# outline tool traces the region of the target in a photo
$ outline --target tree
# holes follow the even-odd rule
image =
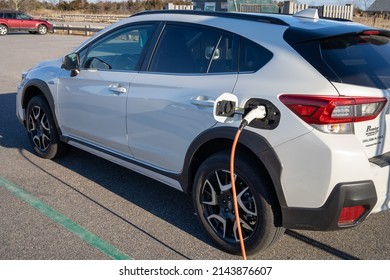
[[[146,10],[160,10],[162,9],[164,4],[163,3],[161,0],[148,0],[144,2],[145,11]]]
[[[23,0],[13,0],[10,2],[12,2],[14,6],[12,7],[16,10],[19,10],[20,8],[20,6]]]

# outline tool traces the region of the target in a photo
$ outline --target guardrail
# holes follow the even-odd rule
[[[54,25],[53,28],[53,33],[61,33],[69,35],[79,35],[90,36],[99,31],[105,28],[106,27],[93,27],[92,25],[78,26],[73,26],[69,24],[64,24],[60,25]]]
[[[40,15],[36,14],[38,15],[34,15],[35,17],[55,22],[87,22],[112,23],[128,17],[130,15],[105,15],[83,14],[68,14],[46,15]]]

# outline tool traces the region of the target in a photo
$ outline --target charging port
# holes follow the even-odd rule
[[[261,129],[266,129],[270,130],[275,129],[278,125],[280,121],[280,112],[274,104],[267,100],[261,99],[249,99],[246,103],[244,107],[245,109],[244,115],[248,114],[250,111],[259,106],[264,106],[266,110],[267,114],[265,118],[261,119],[255,119],[247,126],[249,126]]]

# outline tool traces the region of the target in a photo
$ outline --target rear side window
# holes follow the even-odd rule
[[[16,19],[16,14],[14,13],[5,13],[4,16],[4,18],[9,19]]]
[[[349,84],[379,88],[383,89],[390,88],[390,41],[388,37],[377,34],[372,34],[368,33],[341,36],[323,39],[320,41],[320,45],[322,56],[325,62],[333,71],[341,82]]]
[[[239,65],[239,72],[254,72],[258,70],[271,60],[273,56],[272,52],[257,44],[245,38],[241,38],[240,50]]]
[[[211,59],[216,60],[221,57],[221,55],[216,48],[221,36],[219,32],[205,28],[196,26],[168,24],[162,34],[150,65],[149,71],[153,72],[174,73],[207,73]]]

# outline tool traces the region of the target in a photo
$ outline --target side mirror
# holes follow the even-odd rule
[[[72,77],[77,75],[79,73],[80,63],[79,55],[76,53],[72,53],[65,56],[64,55],[62,66],[65,70],[71,71],[71,75]]]

